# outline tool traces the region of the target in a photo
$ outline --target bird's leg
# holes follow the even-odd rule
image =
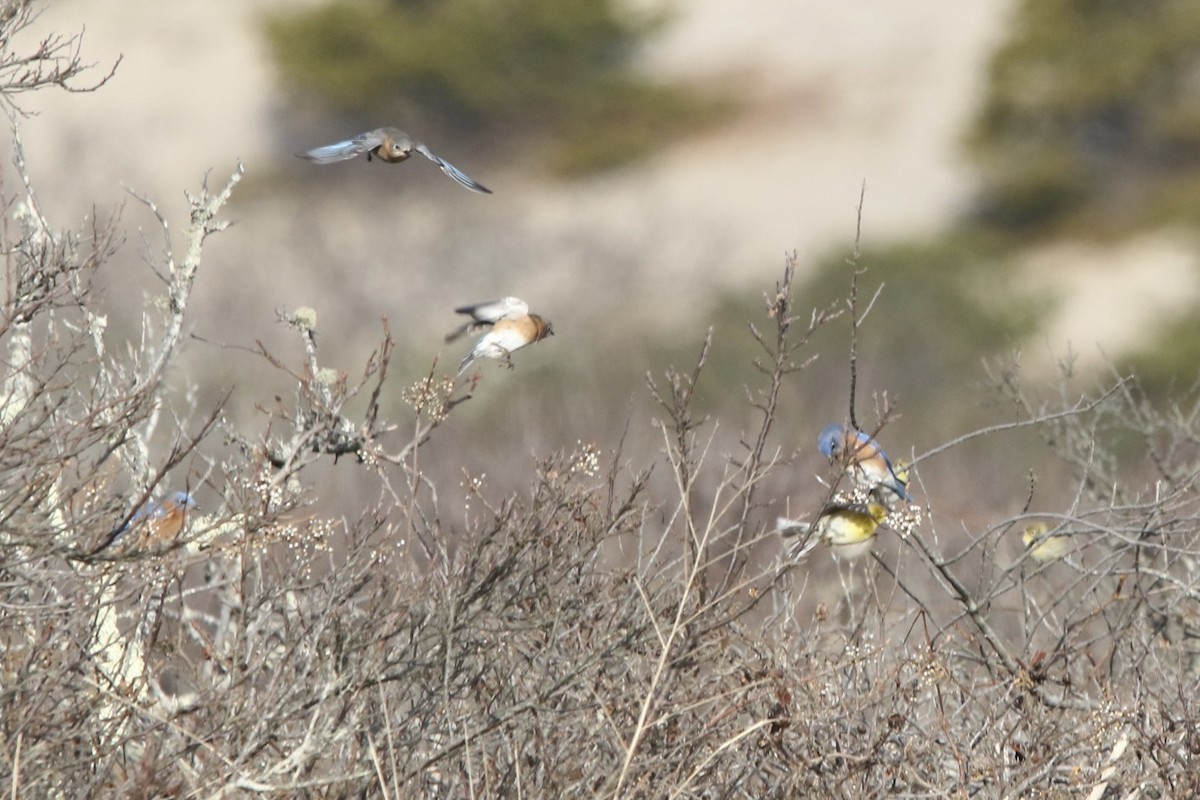
[[[857,626],[854,597],[855,593],[854,568],[853,564],[848,564],[848,575],[842,571],[842,565],[839,560],[835,560],[835,564],[843,592],[842,601],[845,605],[845,610],[851,630]]]
[[[514,366],[511,358],[512,352],[502,347],[500,347],[499,349],[503,352],[502,360],[505,365],[509,370],[513,370]]]

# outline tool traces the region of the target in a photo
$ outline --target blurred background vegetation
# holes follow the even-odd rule
[[[1194,229],[1200,221],[1200,4],[1175,0],[1105,0],[1025,0],[1019,4],[1008,40],[993,58],[985,98],[968,141],[982,181],[977,206],[965,222],[1014,234],[1016,245],[1057,237],[1109,240],[1138,231],[1170,226]],[[1146,332],[1146,341],[1130,353],[1117,355],[1117,368],[1136,371],[1144,387],[1155,397],[1195,385],[1200,358],[1200,307],[1194,306]]]
[[[1059,231],[1093,235],[1169,221],[1200,222],[1200,4],[1177,0],[1026,0],[1019,4],[1009,38],[992,62],[986,97],[969,141],[984,183],[977,217],[987,225],[1032,232]]]
[[[975,199],[941,233],[890,242],[868,241],[852,265],[847,241],[805,266],[797,280],[802,301],[820,309],[844,299],[853,269],[865,269],[858,292],[864,304],[881,285],[883,293],[861,332],[859,415],[867,422],[870,397],[886,391],[902,412],[893,435],[902,441],[929,441],[992,415],[982,362],[1006,359],[1023,348],[1043,348],[1045,327],[1063,298],[1031,288],[1022,261],[1030,247],[1072,238],[1105,240],[1166,225],[1189,228],[1200,222],[1200,4],[1167,0],[1017,0],[1006,39],[992,58],[978,111],[963,144],[978,173]],[[412,119],[508,154],[562,177],[579,177],[638,159],[736,111],[733,95],[714,87],[663,83],[639,70],[639,49],[671,21],[665,12],[634,11],[611,0],[329,0],[308,8],[275,10],[264,26],[278,70],[296,111],[344,118],[346,131]],[[645,373],[692,362],[709,324],[715,329],[710,365],[697,388],[697,408],[738,425],[749,422],[743,387],[754,384],[756,347],[745,321],[761,319],[763,279],[715,289],[685,324],[646,330],[645,322],[612,324],[613,303],[585,283],[556,339],[541,347],[561,351],[523,363],[517,381],[489,369],[496,390],[528,392],[528,400],[517,405],[481,395],[463,416],[489,420],[485,430],[442,431],[451,452],[480,454],[467,443],[486,437],[500,454],[507,432],[519,431],[526,450],[553,445],[558,437],[609,435],[650,404],[639,386]],[[822,354],[798,385],[784,388],[794,413],[781,416],[779,432],[788,445],[802,445],[825,420],[845,416],[849,327],[844,319],[819,331],[811,349]],[[1200,338],[1194,309],[1146,334],[1151,341],[1133,353],[1112,353],[1117,369],[1138,369],[1152,398],[1194,381]],[[414,338],[406,360],[424,370],[429,348]],[[698,264],[696,281],[722,264]],[[756,265],[755,274],[774,276],[775,265]],[[737,202],[716,193],[713,204]],[[628,314],[631,297],[618,299]]]
[[[637,13],[611,0],[332,0],[312,9],[280,11],[268,18],[266,30],[283,79],[306,104],[315,98],[332,110],[360,120],[365,128],[415,116],[527,150],[548,148],[547,166],[561,174],[579,174],[622,164],[656,150],[696,125],[718,118],[731,102],[715,92],[653,81],[634,68],[639,45],[667,19],[661,14]]]
[[[650,152],[697,124],[731,109],[731,98],[714,90],[657,82],[636,69],[640,46],[670,21],[666,11],[637,11],[611,0],[329,0],[311,8],[279,10],[268,16],[265,28],[279,71],[298,105],[309,107],[314,98],[332,111],[371,123],[416,115],[434,122],[510,142],[551,136],[558,143],[547,159],[557,169],[573,174],[601,168]],[[1179,0],[1025,0],[1018,4],[1008,39],[993,58],[982,106],[967,141],[983,182],[973,221],[1011,231],[1113,232],[1111,227],[1200,221],[1200,5]]]
[[[1200,4],[1173,0],[1021,0],[1016,7],[1007,39],[992,58],[981,106],[966,137],[966,148],[979,173],[975,203],[941,235],[868,248],[851,267],[844,247],[828,255],[810,274],[800,294],[818,307],[845,295],[850,268],[868,268],[860,290],[867,297],[882,283],[886,294],[866,328],[865,372],[878,387],[903,396],[939,399],[904,409],[914,436],[979,419],[980,362],[1001,360],[1025,347],[1036,346],[1063,298],[1029,289],[1021,259],[1029,249],[1060,239],[1111,240],[1139,232],[1163,228],[1195,230],[1200,220]],[[1109,354],[1118,372],[1135,372],[1148,397],[1158,401],[1196,391],[1200,378],[1200,302],[1159,321],[1130,352]],[[735,318],[745,318],[746,303],[729,299]]]

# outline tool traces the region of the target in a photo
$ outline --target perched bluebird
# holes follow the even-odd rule
[[[119,537],[131,530],[137,531],[140,543],[146,545],[157,545],[172,541],[184,530],[188,511],[196,506],[194,499],[188,492],[176,491],[161,501],[148,501],[141,507],[122,530]]]
[[[821,453],[831,461],[843,463],[856,484],[868,490],[890,508],[896,499],[907,501],[911,498],[907,491],[909,466],[904,463],[901,470],[897,470],[879,444],[865,433],[834,423],[822,430],[818,438],[818,446]]]
[[[1040,563],[1046,563],[1066,558],[1074,550],[1069,536],[1061,535],[1048,535],[1049,527],[1045,522],[1037,522],[1026,526],[1022,534],[1022,538],[1031,558]]]
[[[319,147],[296,155],[318,164],[327,164],[350,159],[365,153],[369,162],[375,158],[388,163],[397,163],[405,161],[416,151],[438,165],[444,173],[466,188],[476,192],[490,194],[491,190],[475,181],[446,161],[430,151],[426,145],[410,135],[396,128],[384,127],[360,134],[351,139]]]
[[[825,506],[814,525],[781,517],[777,519],[777,529],[785,537],[811,531],[811,535],[796,546],[791,554],[794,560],[804,556],[819,542],[831,547],[834,555],[840,558],[854,558],[869,551],[878,527],[888,515],[888,509],[882,503],[871,501],[866,503],[836,503]]]
[[[477,358],[490,358],[504,361],[512,369],[511,352],[541,340],[554,333],[551,323],[539,315],[530,313],[526,302],[514,297],[506,298],[455,308],[456,313],[468,315],[470,320],[446,336],[446,341],[450,342],[469,332],[484,329],[489,329],[476,343],[473,349],[462,359],[457,373],[460,377]]]

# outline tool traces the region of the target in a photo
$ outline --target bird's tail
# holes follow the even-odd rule
[[[807,532],[811,529],[811,524],[780,516],[777,519],[777,529],[781,536],[788,537]]]
[[[789,547],[789,556],[791,560],[798,561],[808,554],[820,541],[819,537],[812,534],[812,524],[795,520],[782,516],[777,518],[777,530],[781,536],[786,538],[803,535]]]
[[[457,377],[461,377],[469,368],[476,358],[475,351],[471,350],[461,361],[457,373]]]
[[[465,335],[482,329],[488,327],[488,323],[482,323],[475,321],[470,321],[462,325],[444,336],[444,340],[447,344],[455,341]]]

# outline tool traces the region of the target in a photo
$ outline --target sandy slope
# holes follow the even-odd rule
[[[877,236],[936,225],[955,210],[969,179],[953,149],[961,125],[972,106],[981,66],[1010,0],[921,0],[907,3],[762,0],[748,10],[722,0],[691,0],[676,4],[677,19],[647,56],[647,68],[687,79],[734,78],[750,112],[734,125],[685,143],[645,167],[576,187],[533,185],[493,164],[473,164],[544,225],[564,225],[556,216],[584,213],[596,223],[620,228],[631,217],[645,214],[643,198],[652,197],[662,225],[698,226],[725,239],[733,262],[775,261],[783,250],[820,248],[851,229],[860,182],[868,181],[868,232]],[[29,149],[37,171],[56,186],[111,196],[118,182],[136,186],[157,197],[174,197],[204,170],[242,158],[252,170],[269,168],[275,141],[271,113],[278,96],[255,24],[260,12],[281,0],[214,0],[204,3],[158,3],[151,0],[68,0],[51,5],[38,28],[71,31],[86,26],[85,53],[103,65],[122,53],[125,59],[111,84],[95,95],[41,96],[35,101],[43,116],[28,124]],[[69,164],[55,155],[73,151]]]
[[[646,56],[647,69],[684,79],[731,82],[747,104],[745,116],[681,143],[646,164],[570,186],[543,183],[478,153],[463,153],[449,141],[438,150],[498,191],[494,199],[468,195],[424,165],[386,174],[366,164],[347,165],[318,193],[290,188],[288,178],[311,177],[288,153],[302,144],[276,128],[274,109],[281,102],[257,27],[259,14],[285,0],[216,0],[170,3],[147,0],[59,0],[38,21],[38,30],[85,31],[84,54],[101,65],[125,57],[113,82],[94,95],[41,94],[29,103],[41,114],[23,126],[30,162],[47,207],[68,220],[122,202],[122,184],[139,188],[180,219],[183,187],[194,186],[208,168],[223,177],[237,158],[260,180],[253,203],[238,211],[245,230],[226,234],[237,264],[215,265],[222,288],[211,295],[209,311],[237,320],[271,318],[257,303],[269,291],[274,305],[326,300],[338,325],[390,313],[431,328],[445,323],[434,311],[462,300],[518,291],[548,308],[575,308],[581,319],[608,314],[616,302],[654,317],[685,318],[715,286],[764,286],[776,278],[784,252],[798,250],[803,260],[851,240],[860,185],[867,182],[864,233],[868,243],[930,231],[954,216],[970,192],[970,176],[956,147],[965,121],[973,110],[988,53],[999,36],[1013,0],[856,0],[763,0],[741,5],[723,0],[680,0],[676,19]],[[1060,249],[1040,261],[1064,267],[1059,278],[1044,285],[1080,297],[1067,276],[1078,276],[1089,289],[1087,306],[1070,305],[1052,331],[1085,351],[1093,338],[1112,349],[1125,327],[1098,324],[1088,310],[1126,302],[1121,284],[1086,280],[1092,256]],[[1181,273],[1177,258],[1147,259],[1137,252],[1137,275],[1163,267],[1162,283]],[[1188,294],[1162,291],[1143,296],[1152,314]],[[371,221],[380,213],[394,223],[381,227]]]

